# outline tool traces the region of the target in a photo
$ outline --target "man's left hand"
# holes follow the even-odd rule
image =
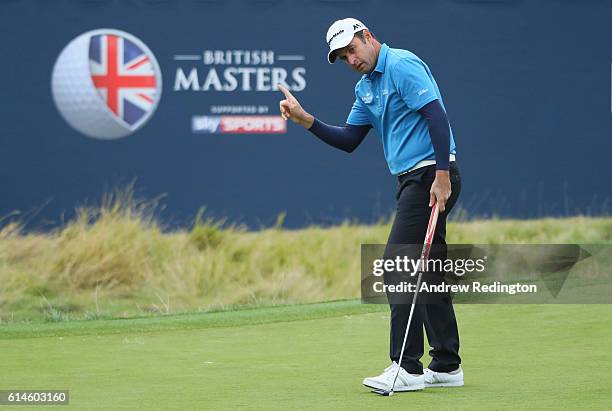
[[[451,194],[451,185],[449,171],[447,170],[436,170],[436,176],[430,190],[430,197],[429,206],[431,207],[437,202],[440,212],[445,212],[445,205]]]

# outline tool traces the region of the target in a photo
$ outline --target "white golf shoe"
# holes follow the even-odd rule
[[[459,387],[464,385],[464,375],[463,371],[461,367],[456,370],[448,373],[440,372],[436,372],[429,369],[428,368],[424,369],[424,373],[425,387]]]
[[[411,374],[404,369],[400,367],[400,371],[394,386],[394,391],[396,392],[421,390],[425,388],[424,381],[424,376]],[[363,385],[376,389],[390,390],[398,368],[400,366],[394,361],[390,366],[385,369],[381,375],[374,377],[368,377],[363,380]]]

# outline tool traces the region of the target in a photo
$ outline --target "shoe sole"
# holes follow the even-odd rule
[[[458,382],[438,383],[427,383],[427,382],[424,384],[426,388],[446,387],[459,387],[464,386],[464,382],[462,381],[458,381]]]
[[[415,386],[403,387],[396,387],[394,388],[394,392],[402,392],[419,391],[424,389],[426,387],[423,385],[413,385]],[[385,390],[389,390],[389,387],[387,385],[379,383],[372,381],[368,381],[364,380],[363,385],[369,388]]]

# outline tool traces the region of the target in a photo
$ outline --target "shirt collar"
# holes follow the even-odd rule
[[[376,67],[374,69],[369,75],[370,78],[374,73],[375,72],[384,73],[389,46],[384,43],[383,43],[380,48]]]

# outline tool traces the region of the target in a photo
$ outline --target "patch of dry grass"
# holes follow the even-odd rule
[[[384,243],[389,231],[388,223],[369,226],[346,224],[331,228],[312,227],[300,230],[282,230],[280,225],[254,233],[205,218],[202,211],[190,230],[164,232],[153,217],[154,203],[136,201],[129,190],[106,198],[100,208],[79,208],[76,218],[58,230],[46,233],[23,233],[17,223],[6,224],[0,231],[0,320],[38,319],[61,320],[67,317],[133,316],[151,312],[168,313],[186,310],[205,310],[237,305],[306,302],[358,297],[360,281],[360,244],[365,243]],[[449,223],[449,243],[610,243],[612,239],[612,218],[575,218],[522,221],[496,220]]]

